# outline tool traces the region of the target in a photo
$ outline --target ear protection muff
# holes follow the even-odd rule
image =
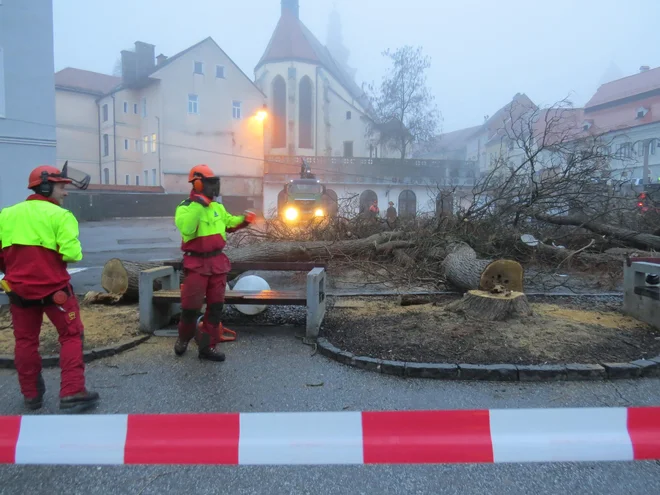
[[[195,175],[192,181],[193,190],[198,193],[202,193],[204,188],[202,177],[200,174],[195,174]]]
[[[45,197],[49,197],[53,191],[53,184],[49,180],[49,174],[45,171],[41,173],[41,183],[38,187],[38,194],[39,194]]]

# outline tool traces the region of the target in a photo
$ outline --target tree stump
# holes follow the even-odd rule
[[[460,312],[471,318],[489,321],[505,321],[516,317],[532,315],[532,310],[524,293],[504,290],[500,293],[496,293],[480,290],[471,290],[464,294],[463,298],[447,305],[444,309],[455,312]]]

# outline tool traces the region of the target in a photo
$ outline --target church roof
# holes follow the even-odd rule
[[[284,10],[262,57],[255,68],[255,71],[267,63],[298,61],[321,66],[327,70],[371,116],[372,113],[370,103],[365,93],[341,67],[334,59],[327,48],[321,44],[311,31],[291,12]]]

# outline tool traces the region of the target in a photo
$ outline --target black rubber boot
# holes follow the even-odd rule
[[[82,392],[71,396],[60,398],[60,410],[65,410],[68,412],[72,412],[77,413],[82,412],[96,405],[100,397],[97,392],[86,390]]]
[[[174,351],[177,356],[182,356],[187,350],[190,340],[185,340],[180,337],[178,337],[174,345]]]
[[[37,383],[38,395],[37,397],[28,399],[29,398],[24,398],[24,404],[28,409],[32,410],[36,410],[40,409],[43,405],[43,399],[45,392],[45,383],[41,374],[39,374]]]
[[[198,330],[195,338],[199,349],[198,354],[199,359],[204,360],[208,360],[212,361],[219,362],[225,361],[225,354],[221,352],[216,350],[216,348],[210,346],[210,335],[203,333]]]

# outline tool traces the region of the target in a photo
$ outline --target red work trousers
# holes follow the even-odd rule
[[[179,336],[182,340],[189,340],[195,335],[197,316],[204,303],[204,297],[206,297],[206,309],[200,333],[209,336],[208,344],[212,347],[219,343],[219,327],[224,303],[227,279],[227,274],[204,274],[187,269],[181,293],[181,304],[182,314],[178,328]]]
[[[59,335],[61,380],[60,393],[60,398],[76,394],[85,391],[83,348],[84,325],[81,320],[79,306],[75,296],[70,296],[62,306],[55,305],[23,307],[12,304],[10,308],[15,338],[15,365],[22,394],[27,398],[35,398],[40,394],[38,389],[42,368],[42,359],[39,352],[40,335],[44,312],[56,328]]]

